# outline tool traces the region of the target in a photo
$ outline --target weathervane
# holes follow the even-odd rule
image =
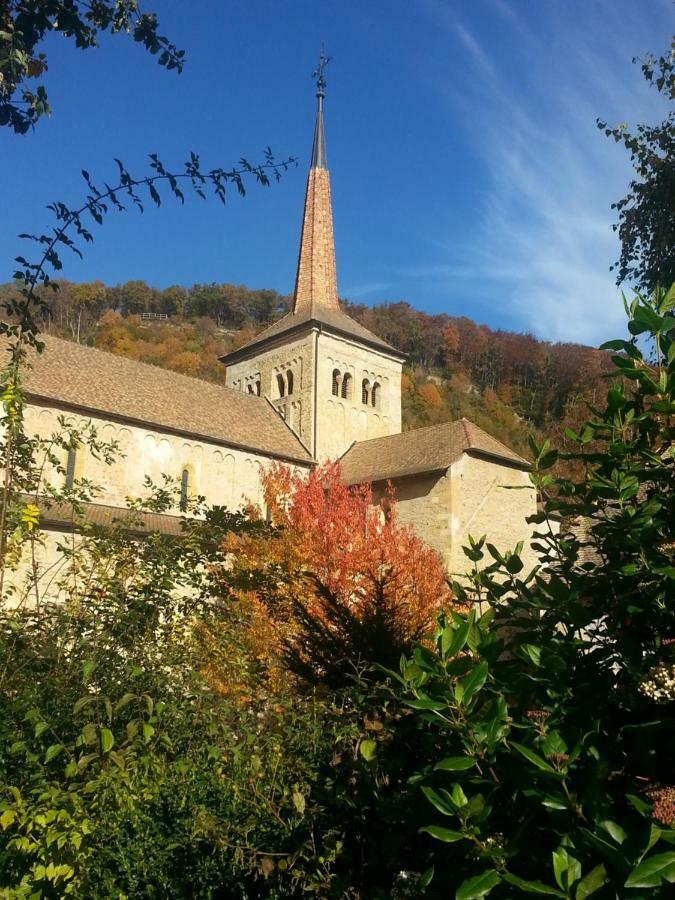
[[[316,80],[317,86],[317,97],[322,99],[325,95],[325,90],[326,84],[324,76],[324,70],[326,65],[330,62],[331,58],[326,56],[324,47],[322,46],[319,61],[317,69],[313,72],[313,76]]]

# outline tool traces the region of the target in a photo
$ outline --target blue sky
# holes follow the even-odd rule
[[[28,249],[16,236],[51,224],[44,205],[57,198],[73,204],[83,196],[82,167],[101,179],[113,179],[115,156],[140,175],[146,153],[157,152],[167,165],[179,165],[193,149],[207,166],[230,166],[243,155],[255,162],[269,144],[278,156],[297,155],[300,165],[267,191],[254,188],[244,200],[234,197],[224,209],[215,201],[190,200],[183,208],[169,201],[160,209],[109,217],[81,262],[68,257],[62,277],[115,283],[139,277],[159,287],[217,280],[292,291],[315,104],[311,76],[322,40],[333,59],[327,69],[326,132],[332,183],[340,294],[358,302],[405,300],[426,311],[465,315],[495,327],[532,332],[543,338],[597,343],[623,331],[621,303],[609,267],[619,252],[610,203],[624,195],[630,175],[627,153],[595,128],[597,115],[612,123],[661,120],[666,106],[645,84],[631,57],[664,50],[674,26],[672,0],[342,0],[227,3],[222,0],[147,0],[168,36],[187,52],[183,75],[165,71],[135,43],[122,37],[102,40],[101,49],[83,53],[55,34],[47,43],[50,67],[46,83],[55,114],[25,137],[0,132],[2,194],[0,236],[4,259],[0,279],[10,277],[13,256]]]

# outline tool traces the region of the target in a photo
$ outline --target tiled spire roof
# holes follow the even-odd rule
[[[323,103],[325,92],[323,69],[328,60],[322,55],[317,73],[317,110],[311,161],[308,175],[299,256],[292,310],[241,347],[220,358],[227,366],[252,357],[264,346],[316,324],[330,332],[342,335],[404,360],[406,356],[341,311],[338,300],[330,184],[323,119]]]
[[[338,299],[329,171],[327,165],[323,116],[323,103],[325,91],[325,82],[323,78],[323,66],[320,66],[317,87],[317,110],[311,163],[308,175],[299,255],[294,295],[293,315],[314,314],[318,309],[339,310]]]

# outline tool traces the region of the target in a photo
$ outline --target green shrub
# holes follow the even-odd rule
[[[535,482],[546,500],[546,511],[538,517],[538,545],[546,566],[525,574],[519,552],[503,555],[483,539],[465,548],[475,567],[469,579],[454,586],[459,597],[474,605],[469,616],[453,614],[439,621],[435,651],[421,647],[401,664],[402,700],[413,710],[420,739],[437,746],[437,757],[420,765],[417,779],[429,805],[424,831],[437,841],[429,892],[459,899],[537,894],[570,898],[672,896],[675,879],[675,652],[675,455],[673,446],[675,402],[675,288],[633,301],[628,310],[631,339],[605,345],[617,353],[606,405],[578,434],[568,435],[578,446],[573,456],[586,473],[577,483],[550,474],[557,455],[547,445],[535,447]],[[653,338],[654,354],[646,360],[646,338]],[[559,535],[552,515],[564,518]]]

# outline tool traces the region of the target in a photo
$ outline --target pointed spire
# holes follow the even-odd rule
[[[294,297],[293,313],[311,315],[316,308],[339,309],[337,289],[330,184],[330,179],[328,171],[323,120],[323,102],[325,95],[324,69],[329,60],[322,51],[318,67],[314,74],[317,79],[317,111],[312,154],[307,183],[301,239]]]
[[[317,102],[317,112],[311,163],[311,168],[328,168],[325,145],[325,137],[323,119],[323,102],[325,95],[325,90],[326,84],[323,72],[330,59],[326,57],[322,47],[318,68],[313,74],[317,79],[317,90],[316,94]]]

